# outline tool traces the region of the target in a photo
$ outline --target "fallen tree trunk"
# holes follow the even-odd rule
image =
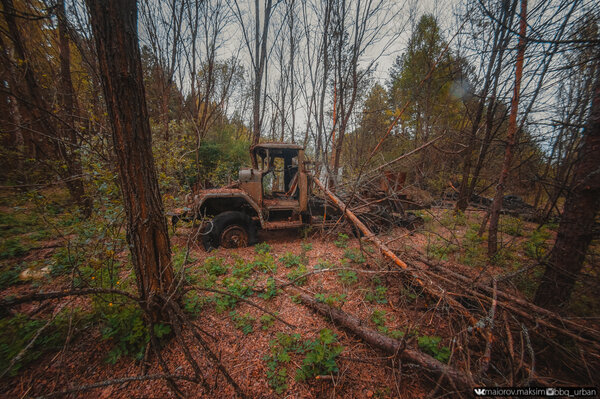
[[[327,189],[323,185],[317,178],[313,177],[314,182],[345,215],[364,235],[366,239],[372,242],[384,255],[398,266],[406,271],[414,277],[417,282],[424,290],[428,294],[436,298],[443,300],[466,316],[472,325],[476,325],[477,321],[470,313],[467,309],[455,300],[447,295],[443,289],[441,291],[434,288],[433,281],[425,274],[411,268],[404,262],[363,223],[338,197]]]
[[[359,338],[370,345],[379,349],[391,355],[396,356],[405,361],[416,364],[429,371],[438,377],[447,377],[458,391],[467,391],[471,392],[474,383],[468,378],[466,373],[462,371],[442,363],[432,357],[417,350],[411,349],[407,347],[401,342],[379,333],[367,327],[357,318],[339,309],[331,307],[323,303],[318,302],[314,299],[298,290],[294,289],[294,293],[298,295],[303,304],[324,316],[329,318],[337,325],[349,331]]]
[[[568,336],[585,345],[590,345],[600,351],[600,333],[591,328],[562,317],[556,313],[540,307],[526,300],[506,292],[499,289],[497,290],[498,302],[498,306],[502,307],[558,333]],[[421,256],[416,258],[416,260],[431,267],[431,270],[427,272],[433,274],[437,278],[444,279],[446,282],[455,286],[460,286],[466,293],[491,302],[492,298],[488,296],[493,294],[492,287],[474,282],[473,280],[444,266],[442,262],[433,263],[425,259]],[[444,277],[439,274],[445,274],[449,277]],[[545,316],[546,320],[540,318]]]

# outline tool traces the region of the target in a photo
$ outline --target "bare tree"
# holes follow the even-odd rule
[[[266,90],[266,84],[263,88],[263,81],[266,82],[268,50],[268,38],[273,8],[273,4],[272,0],[265,0],[261,11],[260,0],[255,0],[254,5],[254,30],[250,28],[251,21],[245,17],[237,0],[235,2],[234,13],[240,25],[244,39],[244,43],[250,56],[253,72],[252,95],[252,145],[259,143],[263,119],[265,95],[262,89]],[[261,15],[263,16],[262,25],[261,24]],[[253,38],[251,38],[253,32]]]
[[[504,194],[505,183],[508,176],[512,160],[515,143],[515,138],[517,131],[517,121],[518,109],[520,98],[521,82],[523,67],[526,43],[527,11],[527,0],[521,0],[520,27],[518,49],[516,64],[514,90],[511,105],[507,135],[507,142],[504,159],[501,172],[490,211],[490,220],[488,242],[488,257],[493,257],[497,251],[497,240],[498,222]]]
[[[181,48],[181,40],[182,24],[185,2],[181,0],[170,0],[166,2],[141,2],[142,7],[140,14],[144,22],[145,32],[149,42],[159,70],[157,76],[161,91],[160,112],[161,123],[165,142],[169,142],[169,102],[174,84],[174,76],[179,64]]]

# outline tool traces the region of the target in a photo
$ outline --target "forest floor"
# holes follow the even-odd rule
[[[196,240],[190,240],[194,228],[183,225],[171,236],[176,272],[185,271],[187,284],[199,288],[184,295],[183,306],[191,321],[203,331],[207,342],[248,397],[365,398],[455,396],[448,384],[436,388],[439,381],[426,370],[375,349],[299,302],[298,291],[354,316],[377,332],[401,340],[442,362],[469,369],[473,354],[481,356],[484,348],[473,343],[467,351],[456,337],[468,334],[448,317],[450,311],[402,277],[401,273],[382,258],[373,246],[344,233],[312,230],[260,232],[258,245],[239,249],[218,249],[206,254]],[[0,379],[0,396],[8,398],[36,397],[84,385],[142,374],[142,353],[133,349],[135,342],[145,342],[139,325],[127,324],[140,316],[118,297],[106,295],[95,298],[81,297],[21,305],[17,310],[22,316],[2,318],[3,338],[0,345],[5,360],[8,353],[18,353],[10,333],[24,327],[29,333],[52,315],[69,327],[66,334],[58,327],[42,334],[30,357],[25,356],[20,368]],[[102,284],[134,291],[135,283],[129,267],[118,216],[113,215],[114,241],[98,241],[112,230],[106,226],[95,230],[88,226],[86,234],[71,229],[61,208],[45,223],[62,229],[27,227],[29,207],[21,204],[21,212],[14,217],[14,206],[3,204],[2,291],[2,299],[34,292],[63,290],[103,280]],[[507,289],[525,299],[532,296],[541,271],[538,261],[553,243],[556,226],[543,226],[503,216],[501,228],[502,249],[493,263],[485,259],[485,240],[475,234],[484,211],[473,210],[457,215],[450,208],[419,211],[426,225],[414,232],[399,227],[379,235],[402,259],[423,258],[438,262],[476,281],[514,274]],[[184,333],[186,345],[198,363],[212,391],[209,395],[192,382],[177,382],[187,397],[234,397],[233,389],[218,372],[190,331]],[[130,381],[66,395],[70,397],[133,398],[160,398],[174,396],[163,379],[140,381]],[[194,375],[178,341],[165,339],[162,354],[171,373]],[[579,287],[569,313],[575,317],[597,320],[597,298],[591,298],[584,287]],[[580,382],[569,369],[544,360],[543,352],[537,359],[536,372],[570,384]],[[498,344],[492,353],[491,366],[503,371],[507,349]],[[524,366],[515,376],[504,376],[498,370],[495,381],[506,386],[510,378],[514,385],[525,378]],[[164,373],[151,355],[148,375]],[[17,278],[11,268],[21,273],[29,267],[30,276]],[[78,267],[58,266],[65,258]],[[281,321],[251,304],[264,308],[288,324]],[[228,291],[236,296],[221,295],[214,290]],[[589,380],[593,381],[594,370],[588,370]],[[50,266],[50,275],[39,271]],[[73,252],[82,253],[74,262]],[[596,247],[591,256],[599,254]]]

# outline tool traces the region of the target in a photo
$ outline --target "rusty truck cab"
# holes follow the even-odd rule
[[[304,150],[302,146],[294,144],[278,143],[262,143],[251,148],[252,161],[256,168],[241,169],[239,173],[239,180],[240,188],[250,196],[262,211],[261,220],[264,229],[273,229],[299,227],[303,224],[302,216],[307,210],[308,201],[307,172],[304,165]]]

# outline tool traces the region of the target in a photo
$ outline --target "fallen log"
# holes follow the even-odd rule
[[[404,343],[379,333],[367,327],[357,318],[339,309],[331,307],[326,304],[318,302],[314,299],[298,290],[294,289],[294,293],[299,297],[300,301],[308,307],[320,314],[331,319],[335,324],[347,330],[368,344],[389,354],[397,357],[405,361],[416,364],[438,377],[447,377],[456,390],[463,392],[472,392],[473,382],[467,377],[467,373],[440,362],[434,358],[417,350],[406,347]]]
[[[345,215],[364,235],[366,239],[372,242],[384,255],[398,266],[406,271],[414,277],[417,282],[424,290],[429,295],[445,301],[450,305],[460,311],[463,315],[467,317],[472,325],[476,325],[477,321],[466,308],[452,298],[448,296],[444,290],[440,291],[434,288],[433,282],[429,277],[410,267],[404,262],[363,223],[338,197],[327,189],[317,178],[313,177],[314,182]]]
[[[497,291],[498,305],[519,315],[558,333],[572,338],[582,344],[594,347],[600,351],[600,332],[589,327],[564,318],[556,313],[540,307],[524,299],[498,289]],[[440,261],[436,263],[431,262],[420,255],[414,259],[432,268],[426,273],[431,273],[432,277],[445,280],[448,283],[456,286],[460,283],[465,284],[461,287],[467,293],[478,297],[489,302],[493,299],[487,295],[493,295],[493,288],[489,286],[475,282],[470,278],[451,270]],[[444,274],[448,277],[443,277],[439,274]],[[542,317],[546,317],[545,321]]]

